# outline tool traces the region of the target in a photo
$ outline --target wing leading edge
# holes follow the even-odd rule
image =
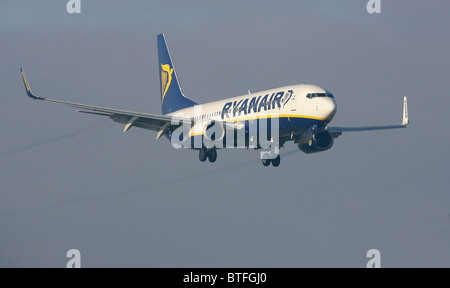
[[[168,131],[172,131],[180,125],[172,125],[172,123],[183,123],[183,121],[191,121],[191,119],[187,118],[171,116],[152,114],[129,111],[103,107],[77,103],[52,99],[40,97],[36,95],[32,92],[28,83],[26,77],[22,68],[20,68],[27,95],[34,100],[41,100],[47,102],[55,103],[83,110],[76,110],[78,112],[110,117],[115,122],[125,124],[124,133],[130,129],[133,126],[158,132],[157,139],[158,139]]]
[[[402,128],[406,128],[409,123],[408,112],[407,101],[407,97],[404,97],[403,102],[403,117],[402,124],[400,125],[392,125],[370,126],[348,127],[328,127],[327,130],[333,134],[334,138],[337,138],[338,136],[342,135],[343,132],[354,132],[365,131],[380,130],[395,129]]]

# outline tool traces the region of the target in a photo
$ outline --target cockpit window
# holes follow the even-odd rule
[[[327,93],[327,97],[332,98],[334,98],[333,94],[329,93]]]

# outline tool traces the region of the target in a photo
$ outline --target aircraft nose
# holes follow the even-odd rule
[[[331,99],[330,98],[326,99],[323,100],[327,100],[323,102],[323,109],[325,116],[326,121],[331,121],[336,113],[337,107],[335,99]]]

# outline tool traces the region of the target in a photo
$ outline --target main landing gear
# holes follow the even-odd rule
[[[217,159],[217,150],[213,148],[211,149],[209,149],[203,148],[199,150],[199,160],[204,163],[207,159],[212,163],[216,161]],[[271,163],[273,167],[278,167],[280,164],[281,160],[280,155],[277,155],[277,157],[272,159],[262,159],[262,164],[265,166],[269,166]]]
[[[274,167],[278,167],[280,165],[280,161],[281,161],[280,155],[277,155],[277,157],[273,159],[262,159],[262,164],[265,166],[269,166],[272,162],[272,164]]]
[[[205,162],[207,158],[212,163],[216,161],[217,157],[217,153],[216,149],[209,149],[203,148],[199,150],[199,159],[201,162]]]

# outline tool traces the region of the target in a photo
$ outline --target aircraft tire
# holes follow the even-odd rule
[[[207,156],[209,161],[213,163],[214,162],[216,161],[217,157],[217,153],[216,149],[212,149],[208,150]]]
[[[280,155],[277,155],[277,157],[273,159],[272,158],[271,164],[272,162],[273,167],[278,167],[280,164],[281,159]]]
[[[268,166],[270,165],[271,161],[270,159],[262,159],[262,164],[267,167]]]
[[[199,160],[202,162],[206,161],[207,157],[208,159],[208,154],[205,148],[203,148],[199,150]]]

